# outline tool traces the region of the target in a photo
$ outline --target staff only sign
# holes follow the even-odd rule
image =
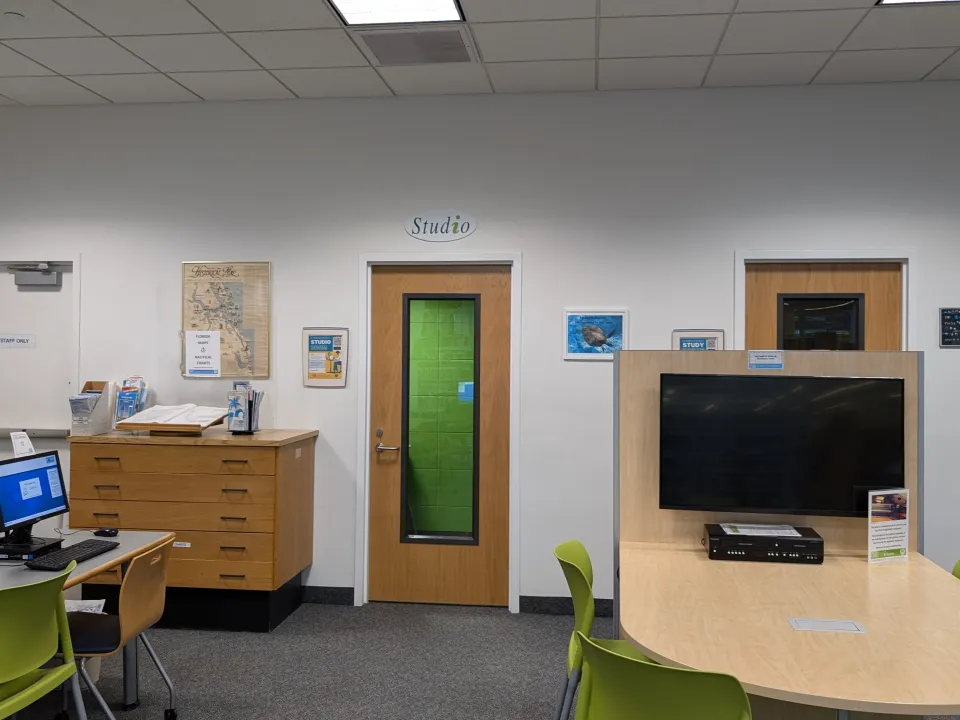
[[[475,232],[477,228],[477,222],[474,217],[468,214],[456,211],[433,212],[415,216],[408,219],[406,223],[406,232],[412,237],[427,242],[451,242],[467,237]]]

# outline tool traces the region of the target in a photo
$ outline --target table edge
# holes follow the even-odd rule
[[[141,545],[120,556],[113,558],[108,562],[76,575],[72,574],[67,579],[64,585],[64,589],[68,589],[74,587],[95,576],[120,565],[143,553],[148,552],[175,537],[175,533],[168,532],[163,535],[152,542]]]

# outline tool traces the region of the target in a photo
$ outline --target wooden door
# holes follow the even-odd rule
[[[503,606],[508,605],[509,536],[510,334],[510,269],[505,266],[374,267],[372,290],[371,345],[371,396],[369,548],[369,599],[385,601]]]
[[[778,345],[779,294],[863,294],[865,343],[863,349],[870,351],[898,351],[902,349],[902,268],[900,263],[751,263],[746,266],[746,349],[776,349]]]

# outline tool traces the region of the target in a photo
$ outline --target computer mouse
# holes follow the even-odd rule
[[[96,536],[103,537],[116,537],[118,534],[118,530],[114,528],[102,528],[92,533]]]

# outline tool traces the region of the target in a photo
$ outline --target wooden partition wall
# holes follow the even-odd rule
[[[812,527],[824,537],[826,554],[866,555],[867,520],[859,518],[663,510],[659,507],[660,374],[665,373],[737,375],[781,375],[903,378],[905,394],[905,466],[906,487],[910,490],[910,550],[917,550],[919,498],[918,487],[921,354],[911,352],[877,352],[785,351],[783,371],[749,371],[747,351],[692,352],[688,351],[624,351],[619,354],[615,372],[616,379],[619,465],[619,540],[680,545],[699,549],[704,523],[724,522],[780,523]]]

